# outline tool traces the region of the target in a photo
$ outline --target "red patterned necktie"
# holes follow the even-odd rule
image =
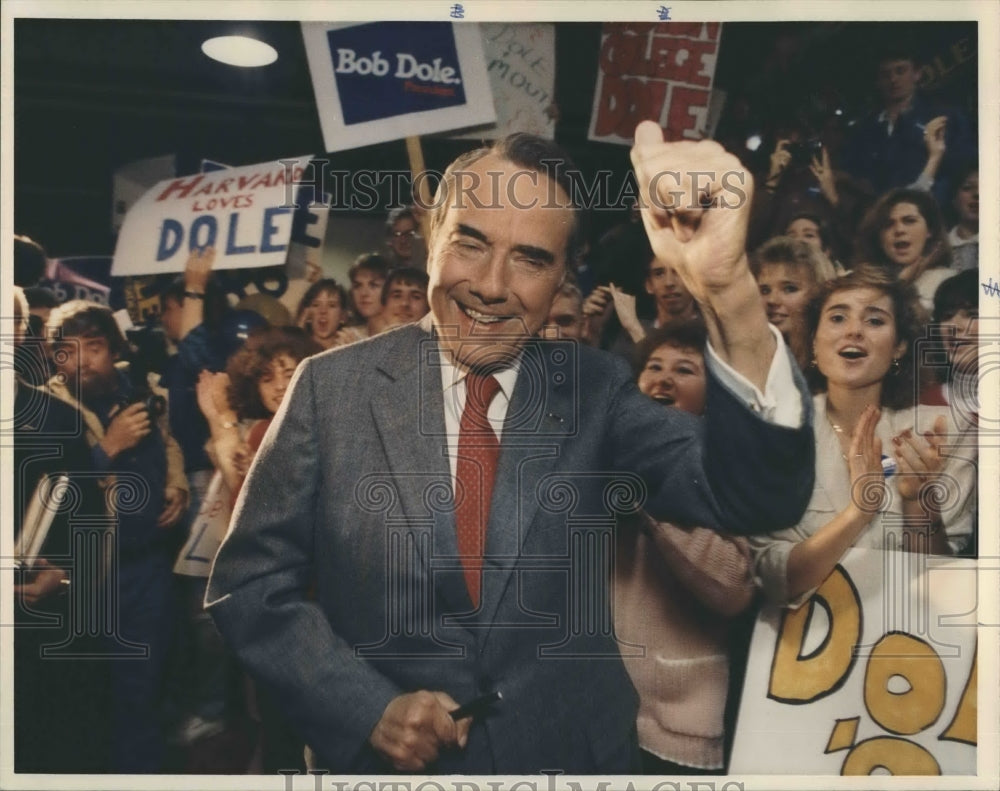
[[[466,378],[466,401],[460,424],[456,473],[455,512],[458,551],[462,561],[467,587],[474,606],[478,608],[480,599],[482,561],[486,531],[499,451],[499,443],[487,417],[488,406],[499,389],[499,384],[493,376],[484,376],[470,372]]]

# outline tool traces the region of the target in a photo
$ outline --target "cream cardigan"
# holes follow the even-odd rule
[[[656,523],[643,513],[618,524],[615,578],[615,624],[623,660],[640,697],[637,725],[640,747],[660,758],[700,769],[722,769],[724,758],[724,713],[729,681],[727,634],[728,619],[749,607],[754,595],[749,548],[742,538],[724,536],[706,528],[683,529],[666,523]]]

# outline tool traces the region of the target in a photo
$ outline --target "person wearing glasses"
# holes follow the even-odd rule
[[[423,270],[426,268],[426,250],[420,233],[418,221],[412,207],[400,207],[390,211],[386,221],[386,243],[390,268],[412,267]]]

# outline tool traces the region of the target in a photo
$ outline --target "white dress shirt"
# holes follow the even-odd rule
[[[795,386],[788,354],[781,334],[775,327],[768,325],[777,343],[763,393],[747,379],[722,360],[708,342],[705,362],[720,381],[766,421],[785,427],[796,428],[802,425],[802,403],[800,394]],[[457,453],[461,420],[466,398],[466,372],[452,364],[447,354],[441,352],[439,360],[443,393],[445,426],[450,469],[453,487],[457,472]],[[493,374],[501,387],[488,408],[487,417],[499,441],[502,441],[502,429],[517,380],[520,366],[519,360],[513,365]]]

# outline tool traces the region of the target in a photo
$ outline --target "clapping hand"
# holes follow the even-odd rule
[[[885,494],[885,478],[881,461],[882,449],[882,440],[875,435],[875,430],[881,415],[880,410],[870,405],[865,408],[852,434],[848,457],[848,465],[851,482],[852,503],[865,514],[874,514],[884,506]]]
[[[898,465],[897,489],[901,498],[905,501],[914,501],[918,499],[923,488],[938,479],[942,468],[944,459],[941,453],[941,448],[945,441],[947,429],[947,420],[942,414],[936,420],[931,431],[923,432],[923,439],[908,429],[893,438],[893,455]]]

